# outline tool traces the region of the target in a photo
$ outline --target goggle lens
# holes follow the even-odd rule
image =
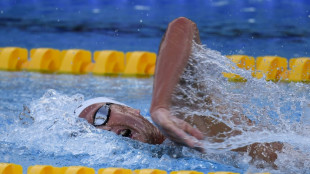
[[[99,108],[94,117],[94,124],[92,125],[97,126],[101,126],[105,125],[108,121],[110,116],[110,107],[111,103],[106,103],[106,104]]]

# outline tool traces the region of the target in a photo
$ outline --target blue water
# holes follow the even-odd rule
[[[17,46],[28,48],[47,47],[60,49],[79,48],[91,51],[113,49],[126,52],[140,50],[157,52],[159,43],[167,25],[174,17],[185,16],[196,22],[200,30],[202,42],[210,48],[220,51],[223,55],[230,54],[246,54],[254,56],[269,55],[277,55],[289,58],[309,55],[310,31],[310,2],[305,0],[284,0],[280,1],[272,0],[220,0],[192,1],[180,0],[176,1],[152,0],[141,1],[135,0],[102,1],[60,0],[51,1],[35,0],[1,0],[0,5],[0,47]],[[206,172],[223,170],[236,172],[257,171],[272,171],[272,169],[257,169],[248,163],[249,157],[227,152],[203,155],[189,149],[177,147],[169,142],[155,146],[132,141],[105,131],[96,130],[84,121],[73,117],[72,112],[77,105],[85,99],[101,96],[112,97],[141,110],[141,113],[150,119],[148,111],[151,99],[153,79],[113,78],[88,75],[55,75],[24,72],[0,72],[0,162],[10,162],[20,164],[26,169],[29,165],[42,164],[60,166],[83,165],[97,169],[105,167],[121,167],[133,169],[146,168],[156,168],[169,171],[176,170],[194,170]],[[310,153],[308,131],[309,118],[302,116],[302,101],[309,101],[309,88],[307,84],[275,84],[271,82],[254,82],[219,86],[224,89],[228,88],[238,94],[243,92],[249,96],[251,102],[244,104],[245,112],[249,112],[248,116],[261,122],[273,123],[280,127],[271,133],[267,131],[245,138],[245,142],[260,139],[259,135],[266,136],[265,139],[278,140],[292,143],[293,147],[306,155]],[[301,156],[298,152],[292,155],[282,154],[280,164],[284,171],[303,173],[309,168],[309,157],[304,157],[304,168],[293,162]],[[267,120],[256,118],[266,113],[259,108],[265,108],[270,116]],[[219,55],[217,65],[225,62]],[[278,103],[285,104],[278,107]],[[276,97],[279,92],[280,98]]]
[[[87,75],[65,75],[43,74],[28,72],[0,72],[0,162],[8,162],[22,165],[25,173],[28,166],[35,165],[72,166],[79,165],[91,167],[96,169],[110,167],[120,167],[133,169],[154,168],[170,171],[185,170],[193,170],[205,172],[216,171],[228,171],[244,173],[249,172],[296,173],[304,173],[309,170],[310,155],[309,121],[310,105],[305,112],[305,104],[310,104],[309,85],[298,83],[290,83],[292,84],[267,82],[263,80],[251,79],[251,73],[240,70],[237,72],[248,79],[248,83],[230,83],[221,76],[221,72],[230,68],[229,60],[218,53],[206,50],[202,58],[208,58],[198,66],[206,69],[197,76],[204,74],[207,80],[209,92],[219,89],[217,96],[227,96],[219,103],[224,105],[228,103],[235,104],[240,104],[244,113],[258,125],[256,131],[243,132],[241,136],[232,137],[221,143],[213,143],[205,142],[206,154],[201,154],[193,150],[175,145],[171,142],[167,141],[160,145],[151,145],[118,136],[111,132],[97,129],[89,124],[84,120],[76,117],[73,113],[75,109],[83,100],[101,96],[114,98],[142,111],[140,113],[150,120],[149,109],[152,93],[153,79],[115,78]],[[288,148],[278,155],[277,165],[280,169],[275,171],[271,168],[261,169],[250,163],[251,157],[228,150],[256,142],[281,141],[289,144]],[[236,125],[231,128],[251,129],[256,127],[248,127],[244,125]],[[197,101],[199,98],[188,98],[188,102]],[[202,111],[198,109],[192,112],[198,113]]]
[[[56,0],[52,1],[34,0],[1,0],[0,5],[0,36],[0,47],[11,46],[18,46],[30,49],[38,47],[50,47],[60,49],[79,48],[93,51],[98,50],[116,49],[122,51],[129,51],[140,50],[157,52],[159,42],[169,22],[175,18],[181,16],[188,17],[197,23],[203,43],[207,44],[212,49],[217,50],[224,54],[247,54],[252,56],[277,55],[289,58],[296,57],[309,56],[310,30],[310,3],[306,0],[206,0],[178,0],[174,1],[162,0],[117,0],[113,1],[105,0],[78,1],[74,0]]]
[[[91,167],[96,169],[108,167],[120,167],[133,169],[150,168],[156,168],[168,171],[179,170],[194,170],[207,172],[217,170],[241,171],[243,170],[227,165],[201,158],[199,153],[177,147],[168,142],[162,145],[150,145],[117,136],[107,131],[97,130],[81,119],[76,118],[73,114],[74,109],[83,98],[87,99],[98,96],[104,96],[116,98],[121,101],[141,110],[141,113],[150,119],[148,111],[150,103],[152,88],[152,79],[130,79],[99,77],[88,75],[81,76],[63,75],[54,75],[19,72],[0,72],[0,94],[1,98],[0,103],[0,130],[1,134],[0,139],[0,162],[9,162],[19,164],[23,166],[25,172],[28,166],[37,164],[59,166],[70,166],[79,165]],[[29,108],[30,113],[23,109],[23,107]]]

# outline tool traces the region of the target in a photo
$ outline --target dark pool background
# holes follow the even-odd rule
[[[309,56],[310,30],[310,1],[304,0],[175,0],[171,1],[166,0],[66,0],[0,0],[0,47],[15,46],[28,48],[47,47],[61,49],[79,48],[93,51],[98,50],[107,50],[134,51],[139,50],[156,52],[161,38],[169,22],[180,16],[185,16],[196,22],[199,28],[202,41],[211,48],[219,51],[224,54],[245,54],[253,56],[274,55],[282,56],[287,58]]]

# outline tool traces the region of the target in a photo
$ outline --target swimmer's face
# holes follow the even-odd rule
[[[164,141],[164,137],[157,128],[142,116],[140,115],[140,111],[129,107],[116,104],[110,104],[110,116],[106,124],[99,126],[95,126],[98,128],[110,131],[122,136],[131,138],[145,143],[154,144],[160,144]],[[89,106],[84,109],[78,117],[85,118],[90,124],[94,125],[94,121],[95,115],[100,108],[107,103],[97,103]]]

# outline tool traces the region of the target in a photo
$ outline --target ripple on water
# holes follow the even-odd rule
[[[84,120],[74,116],[73,111],[84,100],[84,96],[80,94],[69,96],[53,90],[48,90],[41,98],[34,100],[29,104],[25,105],[23,112],[14,117],[0,113],[0,134],[0,152],[4,161],[17,162],[23,161],[23,166],[38,164],[49,164],[58,166],[75,165],[83,165],[93,167],[97,169],[103,167],[146,168],[157,168],[169,171],[174,170],[198,170],[206,172],[212,170],[226,170],[240,172],[247,170],[254,171],[263,171],[249,165],[250,157],[229,151],[232,149],[256,142],[267,142],[280,141],[288,144],[282,153],[278,153],[279,159],[275,162],[279,168],[278,172],[301,172],[309,170],[309,118],[308,105],[310,88],[307,84],[295,83],[287,84],[268,82],[252,78],[251,73],[246,71],[231,68],[234,64],[218,52],[194,44],[194,52],[190,60],[193,69],[185,71],[182,77],[188,85],[182,86],[181,90],[189,96],[185,101],[190,105],[195,105],[195,111],[187,107],[177,108],[183,112],[189,114],[210,115],[214,118],[225,123],[234,130],[243,131],[241,135],[228,138],[218,143],[212,143],[206,140],[205,145],[207,153],[203,155],[187,148],[178,147],[167,141],[161,145],[150,145],[117,136],[113,133],[97,129],[90,125]],[[245,83],[232,83],[223,78],[222,72],[230,72],[240,74],[249,80]],[[255,121],[255,125],[251,126],[242,121],[239,125],[234,125],[231,119],[232,113],[242,114]],[[204,101],[209,97],[213,98],[212,105],[207,109]],[[203,86],[204,88],[191,85],[194,83]],[[127,82],[133,84],[139,86],[139,82]],[[176,100],[183,98],[175,95]],[[101,90],[98,85],[94,90]],[[148,109],[146,104],[144,109]]]

